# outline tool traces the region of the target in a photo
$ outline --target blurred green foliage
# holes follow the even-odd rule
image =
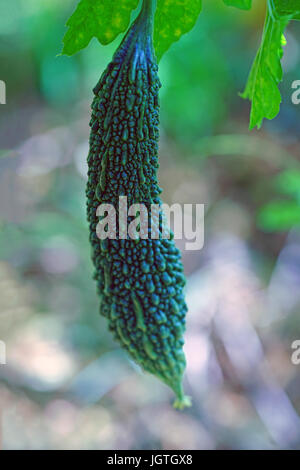
[[[195,406],[190,412],[179,417],[158,404],[169,401],[167,393],[154,379],[131,376],[126,381],[116,365],[127,361],[121,352],[105,369],[106,357],[117,349],[98,311],[98,301],[92,276],[85,208],[86,161],[92,91],[121,38],[103,48],[94,39],[88,48],[72,57],[59,57],[67,18],[74,9],[76,0],[14,0],[0,3],[0,78],[7,83],[7,105],[0,107],[0,338],[7,340],[11,354],[18,353],[19,369],[6,376],[0,385],[0,402],[7,413],[16,408],[18,415],[25,415],[23,427],[11,414],[5,415],[5,444],[8,448],[17,442],[19,448],[67,446],[75,448],[165,448],[195,447],[214,448],[243,448],[275,446],[245,390],[238,380],[217,338],[215,346],[217,360],[210,369],[211,381],[200,371],[207,358],[213,357],[210,341],[215,342],[215,324],[207,324],[215,307],[234,305],[233,320],[249,308],[264,340],[263,348],[268,360],[273,362],[277,380],[288,393],[296,409],[300,411],[299,374],[290,361],[290,343],[299,332],[299,303],[289,301],[298,293],[299,280],[290,259],[298,263],[297,253],[284,258],[284,250],[297,247],[300,204],[299,161],[300,107],[291,103],[291,83],[300,77],[299,23],[290,25],[284,61],[285,79],[281,86],[283,101],[280,116],[265,124],[260,132],[248,132],[249,105],[237,95],[243,88],[260,39],[264,13],[264,2],[254,0],[251,12],[226,7],[221,0],[206,0],[195,28],[170,48],[160,62],[161,104],[160,184],[164,189],[163,197],[166,202],[204,203],[206,210],[206,239],[204,251],[196,254],[183,253],[186,274],[200,273],[195,295],[197,304],[188,345],[196,350],[191,367],[192,388]],[[63,395],[61,379],[54,374],[61,366],[63,378],[67,381],[98,359],[103,362],[93,377],[98,383],[83,381],[82,394],[99,393],[100,403],[79,411],[71,398]],[[55,345],[34,376],[38,364],[25,357],[34,346],[39,353],[49,342]],[[246,271],[223,273],[224,257],[244,263],[245,251],[250,260]],[[236,239],[234,248],[210,248],[213,239]],[[271,293],[265,289],[274,276],[275,287]],[[213,264],[220,273],[208,279]],[[274,321],[277,326],[266,328],[263,321]],[[266,314],[269,297],[275,303]],[[35,425],[45,418],[45,429]],[[44,377],[46,384],[36,380],[36,375]]]
[[[242,90],[259,41],[264,12],[257,1],[251,13],[227,8],[218,0],[206,2],[195,28],[178,43],[174,44],[162,60],[160,73],[163,84],[161,95],[162,113],[162,124],[167,131],[178,139],[187,142],[202,136],[214,133],[219,126],[229,121],[230,113],[236,109],[244,110],[245,120],[249,107],[238,96],[238,91]],[[77,2],[70,0],[64,2],[46,1],[39,5],[32,1],[16,0],[7,7],[1,6],[4,10],[0,16],[0,59],[3,66],[1,72],[2,78],[8,83],[10,103],[26,90],[27,98],[32,94],[45,100],[51,105],[65,108],[91,96],[91,90],[120,40],[119,38],[107,47],[101,47],[96,40],[92,41],[90,47],[70,58],[58,56],[65,28],[64,23]],[[300,68],[299,63],[294,56],[296,44],[291,37],[292,62],[288,63],[283,89],[284,101],[287,104],[291,78]],[[289,112],[295,115],[299,115],[295,108],[291,107]],[[297,30],[297,25],[292,25],[292,29]]]
[[[286,231],[298,226],[300,226],[300,170],[296,169],[289,169],[282,172],[274,178],[273,184],[276,192],[285,196],[289,197],[288,199],[274,200],[262,207],[258,215],[258,223],[261,228],[269,232],[276,231]]]

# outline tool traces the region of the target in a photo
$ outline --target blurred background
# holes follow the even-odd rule
[[[300,107],[291,104],[292,82],[300,79],[300,24],[292,23],[288,30],[284,61],[285,79],[281,86],[283,101],[280,116],[271,122],[265,122],[262,131],[248,132],[249,103],[239,98],[259,43],[264,16],[264,1],[255,0],[252,12],[245,12],[225,7],[220,0],[205,1],[203,11],[195,28],[169,50],[160,63],[161,103],[160,185],[164,188],[163,201],[205,204],[205,246],[200,252],[184,252],[184,239],[180,244],[188,280],[186,292],[189,307],[185,349],[188,363],[185,381],[186,390],[193,400],[193,407],[183,412],[172,409],[172,393],[155,378],[141,372],[112,339],[103,317],[99,317],[85,212],[86,158],[88,152],[89,116],[93,88],[120,41],[104,48],[94,39],[88,48],[73,57],[58,57],[67,19],[77,2],[73,0],[13,0],[0,3],[0,78],[7,84],[7,105],[0,105],[0,338],[7,346],[7,365],[0,365],[1,448],[9,449],[300,449],[300,366],[291,364],[292,342],[300,338],[300,163],[299,159]]]

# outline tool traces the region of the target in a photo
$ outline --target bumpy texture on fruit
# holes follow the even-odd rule
[[[183,395],[182,378],[185,367],[185,357],[182,351],[186,309],[183,291],[185,280],[179,251],[172,240],[163,237],[168,229],[162,217],[154,218],[159,234],[159,239],[143,239],[142,231],[138,240],[119,239],[119,224],[117,228],[118,239],[99,240],[96,230],[99,219],[96,213],[98,206],[102,203],[114,205],[118,217],[119,197],[126,196],[128,207],[133,204],[144,204],[150,212],[151,204],[162,205],[159,196],[161,192],[157,182],[159,125],[159,107],[158,96],[160,85],[152,41],[152,21],[151,0],[145,0],[141,13],[128,32],[94,90],[95,96],[92,106],[90,149],[88,161],[87,207],[93,258],[98,291],[101,298],[100,312],[107,318],[109,327],[115,338],[134,360],[145,370],[155,375],[173,389],[177,397],[174,407],[182,408],[189,405],[189,399]],[[148,236],[151,237],[151,227],[149,223]]]

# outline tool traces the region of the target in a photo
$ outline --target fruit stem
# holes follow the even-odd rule
[[[140,18],[144,20],[148,31],[152,34],[153,28],[154,18],[154,14],[156,7],[156,0],[143,0],[143,2],[140,14]]]

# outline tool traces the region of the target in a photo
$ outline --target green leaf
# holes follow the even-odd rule
[[[252,0],[223,0],[224,2],[227,6],[231,6],[245,10],[250,10],[252,6]]]
[[[275,201],[271,202],[263,207],[260,211],[257,218],[257,222],[259,227],[264,230],[269,232],[278,231],[285,231],[300,225],[300,206],[297,202],[293,201],[283,201]]]
[[[281,64],[281,59],[283,55],[283,46],[285,42],[283,34],[289,20],[285,18],[277,20],[273,18],[269,10],[267,13],[261,45],[254,61],[246,87],[244,92],[241,96],[252,101],[250,120],[250,130],[256,126],[260,128],[264,118],[273,119],[279,113],[281,101],[281,95],[278,86],[282,79],[283,74]]]
[[[289,17],[289,19],[300,19],[300,0],[270,0],[270,6],[272,13],[274,17],[275,18],[279,19],[283,17]]]
[[[138,6],[139,0],[80,0],[79,4],[74,12],[67,22],[68,29],[63,40],[64,45],[62,54],[71,55],[86,47],[92,38],[96,37],[102,45],[106,45],[113,41],[119,34],[127,29],[129,24],[131,12]]]
[[[160,60],[163,54],[168,50],[172,43],[179,40],[183,34],[187,33],[193,28],[202,9],[202,0],[157,0],[157,7],[155,15],[154,32],[154,43],[157,59]]]
[[[102,45],[108,44],[114,40],[118,34],[125,31],[129,27],[130,16],[131,12],[138,6],[140,0],[80,0],[79,4],[74,12],[67,22],[68,29],[63,40],[64,45],[62,53],[64,54],[71,55],[86,47],[92,38],[96,37]],[[159,60],[172,43],[179,40],[182,35],[190,31],[195,24],[202,8],[202,0],[157,0],[157,6],[155,15],[154,32],[154,45],[157,56]]]

